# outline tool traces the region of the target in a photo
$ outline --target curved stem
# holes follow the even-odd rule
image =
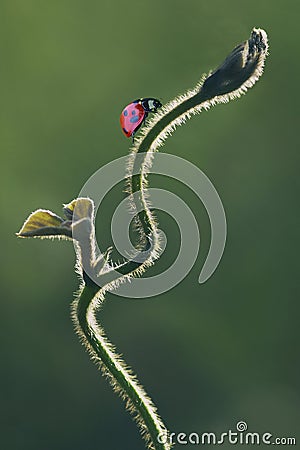
[[[172,447],[167,443],[160,443],[157,438],[166,434],[166,429],[159,417],[155,407],[130,370],[116,353],[113,347],[106,337],[104,332],[96,322],[94,314],[93,302],[98,292],[98,286],[92,284],[84,286],[78,297],[74,302],[72,308],[72,316],[76,327],[76,331],[92,358],[99,366],[112,385],[114,390],[119,393],[126,403],[126,407],[134,416],[141,429],[143,435],[151,448],[159,450],[168,450]]]
[[[158,258],[160,249],[159,235],[155,219],[146,196],[147,182],[147,174],[151,165],[154,154],[172,132],[188,118],[205,110],[218,103],[223,103],[240,96],[258,80],[262,73],[268,48],[266,32],[254,29],[249,39],[235,48],[218,68],[210,75],[200,81],[194,89],[176,98],[161,109],[141,132],[133,148],[128,165],[127,189],[131,199],[133,210],[137,211],[139,201],[142,205],[142,211],[136,215],[136,223],[139,234],[138,248],[145,249],[151,247],[147,258],[142,262],[127,261],[118,268],[119,278],[110,278],[110,267],[98,275],[99,286],[92,281],[83,273],[83,277],[86,284],[73,304],[72,315],[76,328],[81,340],[90,354],[91,358],[97,362],[104,373],[108,378],[114,389],[126,401],[126,405],[139,425],[143,436],[148,444],[148,448],[156,450],[168,450],[172,447],[170,443],[161,444],[157,439],[158,435],[168,436],[166,428],[157,414],[155,406],[138,383],[136,378],[115,352],[98,323],[95,316],[97,310],[103,302],[106,291],[115,289],[122,282],[142,273]],[[142,154],[142,158],[137,158],[137,154]]]
[[[145,190],[147,186],[147,173],[152,164],[153,155],[177,127],[181,125],[192,116],[208,109],[218,103],[225,103],[232,99],[239,97],[255,84],[262,74],[268,49],[267,34],[262,30],[254,28],[249,39],[235,48],[218,68],[211,74],[199,82],[194,89],[176,98],[163,107],[142,131],[142,137],[136,140],[131,157],[130,168],[141,173],[128,179],[129,183],[128,190],[130,194],[141,192],[140,197],[143,209],[138,215],[137,225],[143,239],[151,233],[155,236],[156,226],[153,216],[150,211],[149,204],[145,197]],[[136,155],[141,153],[145,156],[136,163]]]

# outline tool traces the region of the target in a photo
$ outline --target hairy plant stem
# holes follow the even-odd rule
[[[133,211],[137,211],[139,201],[142,205],[142,211],[136,214],[136,225],[139,236],[137,247],[144,250],[150,248],[148,257],[142,262],[127,261],[118,268],[120,276],[117,280],[109,281],[109,270],[99,275],[101,288],[87,277],[84,278],[86,283],[73,305],[73,318],[78,334],[92,357],[100,366],[103,372],[108,378],[114,389],[126,401],[126,405],[138,423],[149,448],[156,450],[169,450],[172,446],[167,439],[165,444],[158,442],[157,437],[163,434],[167,436],[166,428],[158,415],[154,405],[129,369],[115,352],[97,321],[95,315],[97,310],[104,300],[105,292],[116,288],[120,282],[142,273],[159,257],[160,245],[156,222],[146,195],[147,181],[147,174],[152,163],[153,155],[177,126],[183,124],[185,120],[217,103],[224,103],[245,93],[261,76],[267,51],[267,38],[264,31],[254,29],[249,40],[241,44],[235,48],[217,70],[204,79],[192,90],[170,102],[161,109],[141,132],[141,136],[137,139],[130,156],[128,167],[127,189],[131,200]],[[142,159],[135,157],[140,153],[144,154]],[[136,193],[140,195],[134,197]]]
[[[162,450],[170,449],[170,445],[157,442],[157,436],[167,431],[157,415],[156,409],[145,393],[143,389],[138,383],[128,367],[121,361],[120,356],[115,353],[113,347],[108,341],[102,329],[92,318],[91,303],[100,288],[92,283],[84,286],[77,301],[73,304],[73,318],[80,336],[95,362],[100,364],[100,367],[103,373],[110,381],[115,391],[119,393],[126,402],[126,407],[136,416],[135,418],[141,426],[141,430],[148,442],[155,442],[155,449]]]

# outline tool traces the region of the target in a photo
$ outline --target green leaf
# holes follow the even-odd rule
[[[79,236],[79,232],[90,235],[91,231],[92,223],[94,212],[94,206],[93,201],[87,198],[78,198],[67,204],[63,208],[65,216],[67,220],[65,220],[51,211],[43,209],[39,209],[32,213],[27,219],[17,235],[19,237],[58,238],[67,238],[72,239],[72,231],[76,229]]]
[[[94,205],[92,200],[88,198],[79,198],[74,200],[68,204],[64,205],[63,211],[64,210],[65,217],[69,220],[73,220],[73,222],[81,219],[85,219],[88,218],[92,220],[94,212]]]
[[[54,213],[48,210],[38,209],[29,216],[23,225],[21,229],[17,235],[19,237],[37,237],[41,238],[54,237],[64,237],[71,238],[72,236],[70,224]]]

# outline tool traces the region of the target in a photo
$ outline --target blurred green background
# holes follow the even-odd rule
[[[3,0],[0,7],[1,101],[1,244],[3,259],[1,270],[1,423],[0,448],[6,450],[137,450],[145,447],[136,428],[121,402],[90,361],[74,333],[68,308],[79,283],[73,271],[74,253],[71,243],[16,239],[14,235],[30,212],[42,206],[61,214],[61,205],[75,198],[84,182],[101,166],[127,153],[130,142],[119,130],[119,113],[125,105],[137,97],[154,96],[165,102],[195,84],[203,73],[217,66],[234,46],[248,37],[253,26],[265,27],[270,37],[270,53],[263,78],[244,98],[226,105],[220,105],[178,129],[163,150],[183,157],[200,167],[214,183],[223,201],[228,221],[228,241],[220,267],[206,284],[198,285],[197,279],[210,242],[209,225],[204,208],[187,188],[174,181],[153,176],[150,185],[170,189],[186,201],[195,214],[201,229],[202,246],[196,265],[181,284],[157,298],[134,300],[109,295],[102,313],[102,322],[109,336],[137,374],[156,404],[169,429],[176,432],[228,431],[239,420],[245,420],[252,431],[270,432],[275,436],[296,436],[299,431],[299,275],[298,264],[299,222],[298,94],[299,60],[298,31],[299,1],[267,0],[257,3],[217,0],[213,2],[167,0],[161,1],[27,1]],[[110,245],[109,223],[113,208],[124,196],[120,185],[114,189],[97,218],[99,241],[103,249]],[[172,244],[156,268],[157,272],[173,259],[180,235],[172,218],[159,212],[160,225]]]

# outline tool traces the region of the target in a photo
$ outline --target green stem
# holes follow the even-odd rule
[[[149,449],[158,450],[168,450],[173,446],[169,443],[161,444],[156,438],[163,433],[167,437],[167,430],[157,413],[155,407],[130,370],[116,353],[97,322],[95,315],[104,300],[105,292],[116,288],[121,282],[144,272],[159,256],[159,239],[156,222],[145,194],[147,186],[147,175],[154,154],[172,132],[188,118],[218,103],[224,103],[243,94],[258,80],[262,73],[268,47],[266,32],[254,29],[249,39],[234,49],[216,71],[198,84],[195,88],[164,106],[141,132],[134,145],[129,164],[128,191],[132,200],[132,205],[137,211],[137,203],[132,194],[139,193],[138,201],[142,203],[143,211],[137,214],[136,222],[139,233],[138,247],[146,249],[152,242],[152,248],[148,258],[143,262],[128,261],[118,268],[119,278],[111,279],[109,270],[99,276],[99,286],[84,276],[86,284],[73,304],[72,313],[77,332],[93,360],[97,362],[104,373],[108,378],[114,389],[126,402],[127,407],[139,425]],[[136,158],[142,152],[142,158]]]
[[[172,446],[167,443],[160,443],[157,439],[158,436],[166,435],[167,431],[164,425],[158,415],[155,407],[143,388],[139,385],[135,377],[130,370],[116,353],[112,345],[108,340],[104,332],[96,322],[94,315],[94,302],[99,294],[99,287],[93,284],[84,286],[79,295],[72,304],[72,315],[75,325],[76,331],[92,358],[99,366],[103,373],[109,380],[115,391],[125,400],[127,409],[134,414],[136,420],[150,448],[161,450],[169,450]]]
[[[104,331],[97,322],[96,313],[103,302],[106,291],[116,289],[120,283],[143,273],[159,257],[160,251],[159,231],[146,194],[148,173],[151,166],[154,154],[174,130],[192,116],[205,110],[218,103],[223,103],[240,96],[256,83],[262,74],[268,49],[267,36],[263,30],[253,29],[249,39],[235,48],[218,68],[210,75],[198,83],[196,87],[166,104],[161,109],[140,132],[140,136],[136,141],[130,156],[128,167],[127,188],[133,209],[136,213],[136,222],[139,239],[137,249],[147,251],[143,262],[127,261],[119,266],[117,275],[114,266],[108,264],[108,254],[96,257],[95,250],[94,208],[92,200],[86,198],[76,199],[64,207],[66,221],[49,211],[40,209],[31,214],[25,222],[17,236],[24,237],[72,237],[75,244],[77,257],[77,268],[85,283],[72,305],[72,316],[76,330],[92,359],[96,362],[110,382],[113,388],[126,401],[126,406],[138,424],[149,449],[156,450],[170,450],[172,446],[169,442],[167,429],[158,415],[156,408],[129,368],[125,364],[105,335]],[[74,230],[84,231],[82,240],[76,238]],[[87,275],[88,271],[94,281]]]
[[[138,215],[138,227],[143,238],[151,233],[155,236],[156,226],[144,194],[147,183],[146,178],[150,167],[149,154],[157,151],[162,144],[176,128],[192,116],[208,109],[218,103],[225,103],[232,99],[239,97],[255,84],[262,74],[268,47],[266,32],[254,28],[249,39],[235,48],[224,61],[211,75],[200,81],[194,89],[175,99],[163,107],[162,111],[144,128],[142,136],[137,142],[133,148],[132,160],[131,164],[135,172],[141,172],[129,179],[129,186],[128,190],[130,194],[141,192],[141,201],[144,208]],[[144,154],[143,159],[136,162],[136,154]]]

